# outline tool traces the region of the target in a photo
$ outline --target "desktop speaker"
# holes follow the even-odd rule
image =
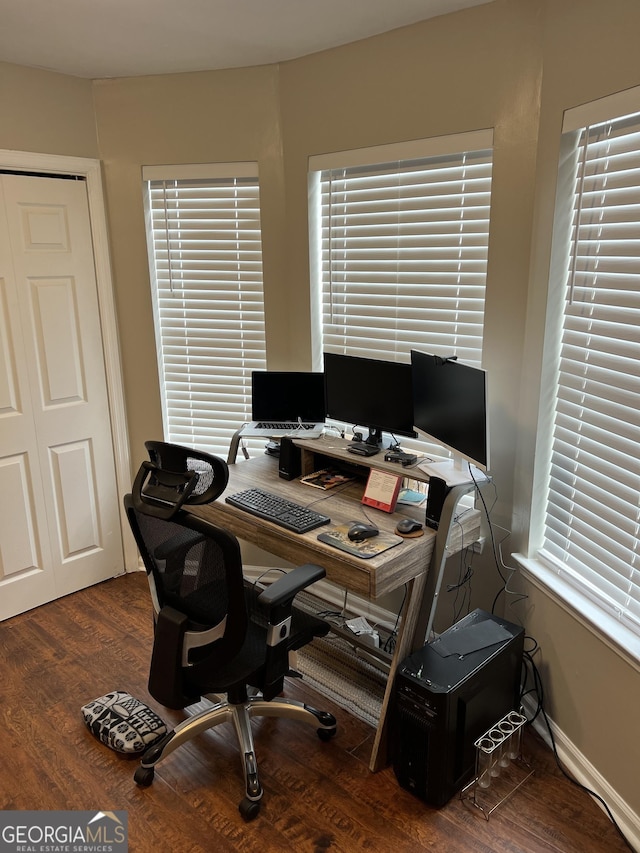
[[[301,475],[301,451],[299,447],[295,445],[291,438],[287,437],[283,437],[280,441],[279,468],[279,477],[287,480],[291,480]]]
[[[394,772],[400,785],[430,805],[440,807],[474,777],[476,757],[475,741],[507,713],[519,708],[524,635],[522,628],[481,610],[476,610],[399,664],[394,683],[391,746]]]
[[[438,530],[438,528],[444,502],[449,490],[445,480],[438,477],[429,477],[425,522],[427,527]]]

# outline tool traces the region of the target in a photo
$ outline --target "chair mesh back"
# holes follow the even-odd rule
[[[157,590],[161,605],[168,605],[188,615],[190,619],[203,624],[216,624],[227,612],[228,604],[224,559],[221,549],[217,544],[194,531],[178,524],[137,513],[138,524],[146,545]]]
[[[147,571],[152,573],[160,607],[169,606],[186,615],[194,628],[206,628],[218,625],[227,615],[227,629],[220,649],[226,654],[233,654],[241,645],[246,631],[247,619],[240,551],[236,538],[186,513],[180,513],[175,520],[166,520],[138,511],[129,504],[128,515]]]

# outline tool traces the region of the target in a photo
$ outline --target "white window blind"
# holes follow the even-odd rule
[[[148,231],[148,239],[165,435],[165,440],[192,446],[225,456],[233,432],[251,417],[251,370],[266,368],[262,275],[260,213],[257,167],[250,164],[227,164],[219,169],[208,167],[150,167],[144,170]]]
[[[551,449],[548,495],[543,547],[539,556],[600,608],[640,636],[640,127],[640,114],[584,127],[575,133],[572,225],[564,274],[557,280],[566,289],[558,339],[557,390]]]
[[[323,350],[391,360],[408,361],[411,348],[447,355],[455,353],[463,361],[477,366],[481,363],[492,170],[491,132],[437,139],[438,154],[417,156],[421,144],[413,143],[409,157],[375,162],[376,149],[368,149],[359,165],[357,152],[346,152],[350,165],[318,169],[311,175],[319,185],[311,192],[317,208],[311,219],[312,268],[315,272],[319,304],[316,332],[320,341],[316,354]],[[392,146],[385,146],[377,156],[389,156]],[[465,142],[482,143],[482,149],[468,147]],[[329,155],[316,161],[328,161]]]

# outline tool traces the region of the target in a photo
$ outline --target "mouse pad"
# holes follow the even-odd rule
[[[347,534],[352,522],[346,524],[338,525],[326,529],[317,536],[318,540],[335,547],[350,554],[366,559],[371,558],[403,542],[402,537],[393,534],[381,532],[376,536],[360,542],[350,540]]]

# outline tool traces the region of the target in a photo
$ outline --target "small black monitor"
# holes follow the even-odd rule
[[[484,472],[489,469],[489,446],[486,372],[482,369],[463,364],[456,360],[411,350],[413,390],[414,425],[418,433],[442,445],[452,452],[455,458],[466,459]]]
[[[411,365],[406,363],[324,352],[325,397],[327,417],[368,430],[364,443],[373,447],[381,448],[383,431],[395,436],[415,437],[412,398]]]
[[[325,420],[324,378],[322,372],[286,371],[252,371],[252,420],[263,422],[296,422],[321,423]]]

